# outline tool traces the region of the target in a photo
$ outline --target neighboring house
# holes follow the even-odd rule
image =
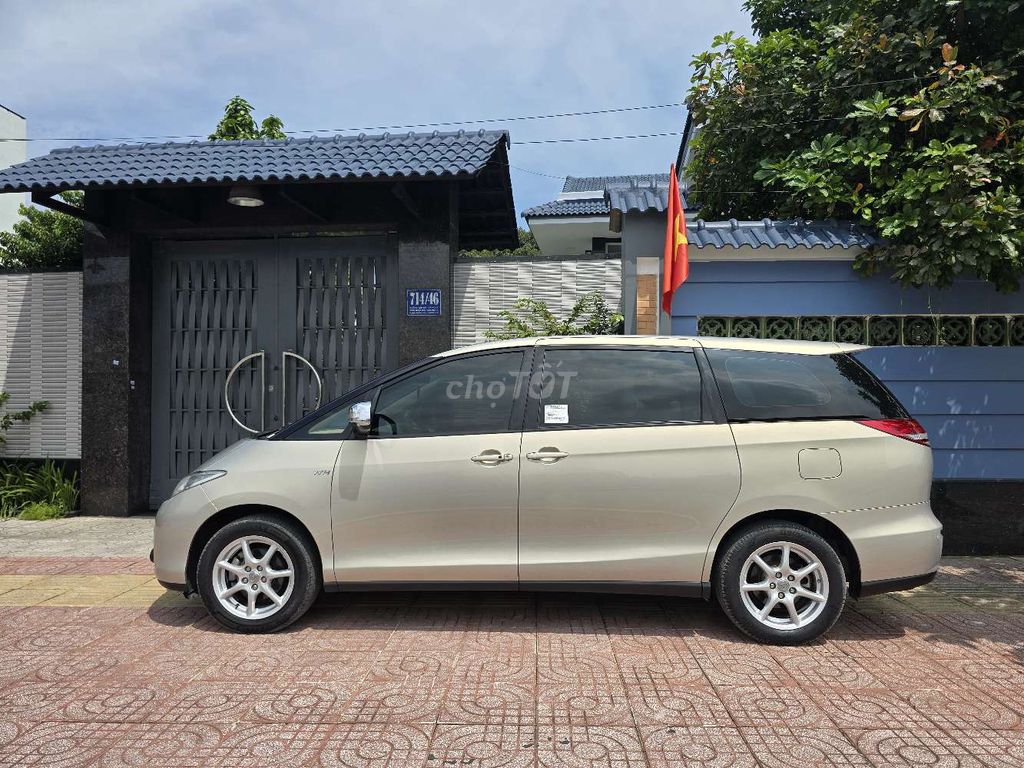
[[[614,189],[641,198],[659,189],[667,189],[669,174],[636,174],[631,175],[584,177],[567,177],[562,191],[555,200],[524,210],[523,215],[543,254],[547,256],[598,254],[619,258],[624,247],[621,230],[614,228],[607,191]],[[653,334],[657,332],[657,274],[660,261],[656,258],[630,262],[631,276],[626,280],[626,263],[619,261],[623,276],[619,306],[626,319],[626,333]]]
[[[522,213],[543,255],[580,255],[586,253],[618,253],[618,245],[621,241],[620,234],[612,231],[609,225],[609,208],[604,191],[612,185],[668,185],[668,174],[643,174],[626,176],[566,177],[562,191],[555,200],[527,209]]]
[[[25,118],[0,103],[0,170],[25,161],[27,157],[27,130]],[[24,200],[24,195],[0,195],[0,231],[9,231],[19,218],[18,207]]]

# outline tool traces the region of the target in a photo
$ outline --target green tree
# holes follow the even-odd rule
[[[599,292],[595,291],[583,295],[576,301],[565,319],[560,319],[550,310],[545,302],[525,297],[517,299],[511,310],[504,310],[498,313],[507,323],[501,331],[486,331],[486,339],[497,340],[543,336],[564,336],[588,334],[605,335],[622,333],[623,315],[612,312]]]
[[[518,228],[518,246],[513,249],[489,249],[467,250],[461,251],[459,255],[474,257],[485,258],[499,256],[533,256],[540,255],[540,251],[533,233],[527,229]]]
[[[246,100],[239,96],[234,96],[226,105],[224,114],[213,133],[209,135],[209,140],[242,140],[265,139],[286,139],[283,129],[283,121],[275,115],[270,115],[257,124],[253,115],[253,106]]]
[[[756,43],[728,32],[713,39],[712,49],[696,56],[688,100],[697,134],[691,138],[688,171],[703,218],[807,217],[852,219],[874,227],[888,242],[859,256],[855,265],[864,274],[886,271],[905,284],[947,286],[961,273],[973,273],[1005,290],[1018,290],[1024,270],[1024,228],[1020,228],[1024,179],[1024,4],[1005,0],[745,0],[759,38]]]
[[[0,232],[0,266],[39,271],[79,269],[82,263],[83,222],[79,219],[58,212],[33,206],[21,205],[18,210],[22,218],[16,222],[10,232]],[[82,207],[84,194],[80,191],[66,191],[59,195],[64,201],[74,206]]]

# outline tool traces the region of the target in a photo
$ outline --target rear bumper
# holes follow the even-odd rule
[[[853,546],[859,562],[861,593],[872,583],[896,583],[933,576],[938,568],[942,552],[942,525],[935,517],[928,502],[915,504],[847,511],[828,516],[846,535]],[[899,586],[878,591],[910,588]]]

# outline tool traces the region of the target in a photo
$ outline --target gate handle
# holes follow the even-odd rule
[[[287,404],[286,389],[287,378],[285,368],[287,358],[290,357],[302,362],[311,370],[316,379],[318,388],[318,392],[313,410],[317,410],[320,405],[322,394],[322,380],[314,365],[304,357],[294,352],[286,350],[282,352],[281,373],[281,384],[282,404],[281,419],[283,424],[285,416]]]
[[[265,354],[264,349],[241,358],[230,370],[225,380],[224,391],[225,405],[228,413],[233,421],[242,429],[252,434],[258,434],[265,431]],[[229,393],[229,385],[232,378],[242,365],[255,358],[260,358],[260,377],[261,381],[260,388],[260,414],[261,424],[259,430],[248,427],[237,418],[230,404]]]

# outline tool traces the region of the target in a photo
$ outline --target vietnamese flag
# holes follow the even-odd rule
[[[674,163],[670,169],[670,179],[668,195],[666,240],[665,241],[662,292],[662,309],[670,315],[673,296],[676,290],[688,278],[688,242],[684,210],[679,191]]]

